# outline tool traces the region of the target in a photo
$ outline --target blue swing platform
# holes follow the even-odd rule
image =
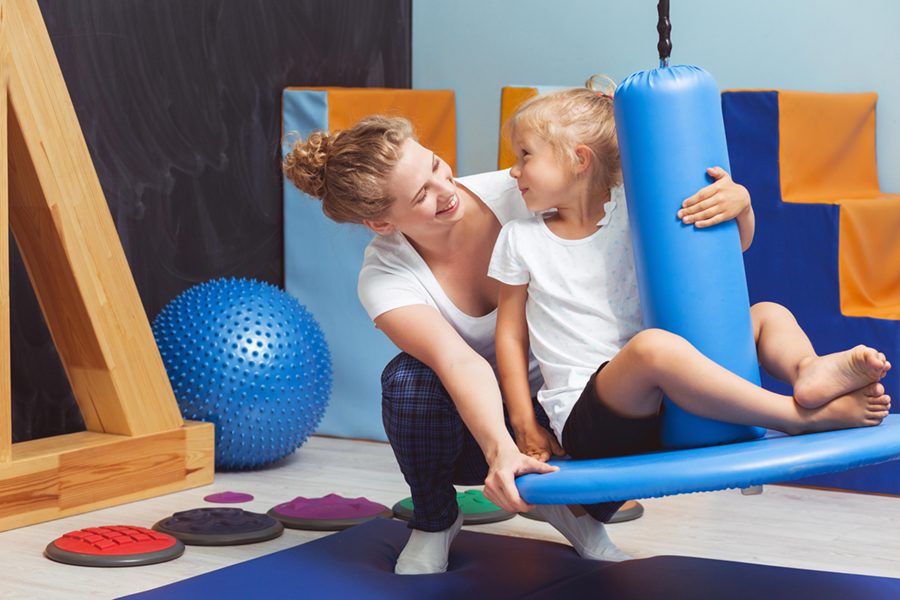
[[[560,467],[559,471],[542,475],[530,474],[519,477],[516,482],[520,493],[528,503],[547,504],[588,503],[657,497],[693,492],[700,492],[781,482],[877,464],[900,459],[900,415],[889,415],[879,426],[793,436],[771,432],[762,438],[751,441],[715,446],[594,460],[558,460],[550,463]]]

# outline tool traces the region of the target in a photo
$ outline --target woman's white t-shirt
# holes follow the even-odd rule
[[[404,235],[400,232],[374,238],[367,246],[358,282],[359,299],[372,320],[391,310],[406,306],[422,304],[434,307],[472,348],[496,370],[495,335],[497,311],[478,317],[470,316],[456,307],[441,287],[428,266]],[[459,178],[457,182],[483,201],[492,211],[502,226],[513,220],[531,217],[514,179],[509,176],[509,169]],[[534,358],[530,356],[529,371],[532,393],[536,393],[542,382],[539,368]]]

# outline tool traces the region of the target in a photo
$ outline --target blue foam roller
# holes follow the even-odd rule
[[[719,91],[714,79],[705,71],[695,66],[675,66],[634,73],[624,80],[615,92],[615,112],[644,324],[683,336],[705,355],[740,376],[758,385],[760,379],[749,309],[749,301],[738,229],[734,220],[703,230],[684,224],[675,216],[684,199],[711,182],[705,169],[718,165],[729,171],[729,164]],[[763,429],[718,422],[693,416],[666,399],[662,439],[666,448],[695,447],[755,439],[765,434]]]

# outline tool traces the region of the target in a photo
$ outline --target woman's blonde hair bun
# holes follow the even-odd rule
[[[318,131],[313,133],[305,140],[298,140],[284,158],[282,167],[285,175],[296,187],[307,194],[316,198],[322,198],[325,194],[326,178],[325,174],[329,152],[333,143],[332,136],[325,132]]]
[[[318,131],[296,141],[283,160],[282,169],[286,177],[299,189],[309,195],[322,200],[323,213],[336,222],[362,223],[367,220],[377,220],[389,210],[393,200],[386,195],[386,180],[400,159],[402,146],[407,139],[415,139],[411,123],[405,117],[371,116],[361,120],[350,128],[333,133]]]

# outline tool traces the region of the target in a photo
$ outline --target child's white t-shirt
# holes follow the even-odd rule
[[[358,281],[358,293],[360,301],[372,320],[391,310],[405,306],[422,304],[434,307],[475,351],[486,359],[496,372],[495,334],[497,310],[482,316],[470,316],[456,307],[441,287],[428,266],[404,235],[399,233],[376,237],[367,246]],[[482,200],[492,211],[502,226],[512,220],[531,217],[515,181],[509,176],[509,169],[458,178],[457,182]],[[532,395],[541,387],[541,374],[536,361],[530,356],[529,373]]]
[[[603,362],[611,359],[643,327],[623,187],[613,188],[598,230],[587,238],[567,241],[551,232],[541,215],[508,223],[503,228],[494,249],[488,275],[504,283],[514,285],[528,284],[526,313],[531,351],[539,363],[544,381],[538,397],[560,442],[564,425],[589,378]]]

